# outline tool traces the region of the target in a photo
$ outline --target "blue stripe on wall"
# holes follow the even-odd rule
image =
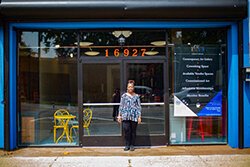
[[[244,85],[244,90],[243,94],[244,98],[244,147],[250,147],[250,109],[249,111],[250,105],[250,84],[249,82],[245,82]],[[249,18],[247,19],[245,19],[243,23],[243,42],[244,60],[244,67],[250,67],[249,42]]]
[[[4,103],[3,105],[4,97],[4,49],[3,51],[4,47],[3,45],[4,45],[3,31],[3,27],[0,27],[0,148],[4,148]]]
[[[17,84],[16,77],[16,32],[12,30],[12,31],[9,32],[9,44],[10,48],[9,53],[9,75],[10,73],[9,80],[9,93],[10,91],[9,100],[9,110],[10,108],[9,114],[10,120],[9,118],[10,134],[10,150],[12,150],[16,148],[17,146],[17,121],[16,117],[17,117],[16,111],[17,102],[16,97],[17,93],[16,91],[17,87],[16,82]]]
[[[238,148],[238,108],[239,104],[238,103],[238,31],[237,24],[235,24],[230,27],[232,28],[228,30],[228,143],[231,147],[236,148]]]
[[[250,147],[250,109],[249,111],[250,105],[250,83],[244,83],[244,95],[243,93],[244,97],[244,147],[246,148]]]
[[[243,21],[243,43],[244,57],[244,61],[243,63],[244,67],[250,67],[250,62],[249,47],[249,18],[245,19]]]
[[[143,29],[152,28],[159,28],[157,29],[164,28],[210,28],[223,27],[228,26],[234,24],[231,22],[142,22],[136,21],[138,22],[73,22],[75,23],[69,22],[64,22],[50,23],[52,22],[46,23],[47,22],[39,23],[12,23],[11,26],[14,27],[22,28],[27,29],[31,28],[34,29],[38,28],[39,29],[59,29],[57,28],[64,29],[95,29],[116,28],[120,28],[118,29],[125,28],[139,28]]]

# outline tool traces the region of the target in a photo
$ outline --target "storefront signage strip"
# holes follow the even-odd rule
[[[109,106],[120,105],[120,103],[83,103],[83,106]],[[141,103],[142,106],[147,106],[162,105],[163,106],[164,105],[163,101],[162,103]]]

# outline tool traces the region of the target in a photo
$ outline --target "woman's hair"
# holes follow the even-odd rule
[[[128,83],[126,84],[133,84],[134,87],[135,81],[133,80],[128,80]]]

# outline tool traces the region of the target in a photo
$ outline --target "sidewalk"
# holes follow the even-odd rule
[[[242,167],[250,167],[250,149],[233,149],[228,146],[160,146],[162,147],[142,148],[138,148],[133,152],[124,152],[122,147],[107,147],[91,148],[87,147],[83,148],[23,148],[12,152],[8,152],[0,150],[0,167],[25,166],[50,166],[54,167],[61,166],[86,166],[90,167],[95,166],[120,167],[141,167],[154,166],[159,167],[164,166],[198,166],[196,167],[211,166]]]

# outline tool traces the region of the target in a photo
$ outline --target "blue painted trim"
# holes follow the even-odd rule
[[[4,148],[4,103],[3,105],[4,97],[4,38],[3,27],[0,26],[0,148]]]
[[[243,92],[244,104],[244,146],[245,148],[250,147],[250,110],[249,111],[250,105],[250,84],[249,82],[245,82],[243,86],[244,88]],[[244,67],[250,67],[249,42],[249,18],[243,21],[243,42],[244,60]]]
[[[245,19],[243,21],[243,43],[244,59],[243,66],[246,67],[250,67],[250,62],[249,47],[249,18]]]
[[[9,118],[10,134],[9,138],[10,140],[10,150],[12,150],[16,148],[17,146],[17,121],[16,117],[17,117],[16,111],[17,107],[17,101],[16,96],[17,98],[17,93],[16,88],[17,90],[16,66],[16,43],[16,32],[12,30],[10,30],[9,33],[9,56],[9,94],[10,92],[9,101],[9,114],[10,120]]]
[[[231,22],[74,22],[76,23],[68,22],[60,22],[54,23],[48,22],[45,22],[41,23],[12,23],[11,26],[13,27],[24,28],[41,29],[45,28],[56,29],[90,29],[95,28],[93,29],[114,28],[120,28],[118,29],[125,28],[146,28],[144,29],[151,28],[202,28],[210,28],[223,27],[228,26],[234,24]]]
[[[250,105],[250,83],[246,83],[245,81],[244,86],[244,90],[243,94],[244,100],[244,146],[245,148],[249,148],[250,146],[250,129],[249,131],[250,127],[250,109],[249,111]]]
[[[239,80],[238,73],[238,29],[237,24],[233,24],[229,30],[228,31],[228,143],[231,147],[235,148],[239,148],[238,135],[239,135],[238,128],[238,112],[239,108],[238,97],[238,78]]]
[[[10,149],[15,149],[17,146],[17,138],[16,134],[17,130],[16,123],[16,110],[17,106],[16,99],[16,39],[14,28],[27,29],[99,29],[112,28],[116,29],[129,28],[151,29],[155,28],[159,29],[172,28],[214,28],[232,26],[232,30],[229,30],[229,35],[231,38],[229,44],[232,47],[229,47],[229,53],[232,53],[229,60],[230,67],[229,68],[230,75],[229,80],[229,95],[228,101],[230,105],[229,109],[230,111],[228,114],[229,118],[228,122],[230,126],[228,128],[229,134],[228,138],[230,146],[234,147],[238,147],[238,135],[238,123],[237,125],[238,118],[237,114],[238,108],[238,101],[237,96],[231,96],[238,93],[238,77],[237,40],[237,26],[235,26],[233,22],[72,22],[59,22],[55,23],[51,22],[43,22],[41,23],[37,22],[35,23],[10,23],[10,35],[9,37],[10,41],[9,46],[10,58],[10,62],[9,66],[10,70],[10,79],[9,83],[10,91],[10,112]]]

